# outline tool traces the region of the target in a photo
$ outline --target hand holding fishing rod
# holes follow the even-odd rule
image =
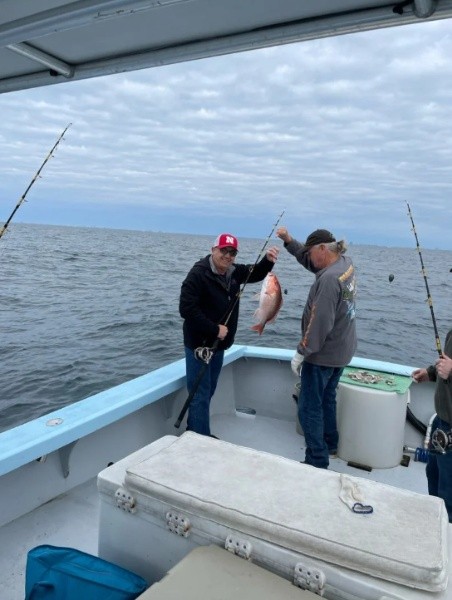
[[[436,367],[438,375],[444,380],[442,381],[446,381],[452,372],[452,358],[444,355],[436,361]]]
[[[427,273],[424,264],[420,246],[414,222],[412,214],[409,203],[407,202],[408,213],[412,226],[412,230],[414,234],[416,242],[416,246],[419,256],[421,264],[422,269],[421,270],[423,276],[426,289],[427,293],[427,300],[430,310],[435,336],[435,341],[437,352],[438,352],[439,360],[443,360],[443,354],[435,316],[433,306],[433,301],[431,296],[427,278]],[[446,378],[443,378],[444,381]]]
[[[215,341],[211,347],[204,346],[205,342],[201,342],[199,347],[194,346],[194,355],[198,360],[202,360],[204,364],[201,365],[193,382],[190,386],[190,392],[176,421],[174,427],[179,428],[182,421],[218,348],[221,341],[220,337],[216,337]],[[227,308],[225,313],[218,320],[218,336],[225,334],[223,327],[230,329],[228,326],[232,316],[237,314],[236,307],[245,288],[262,257],[264,251],[278,224],[284,213],[283,211],[274,225],[270,234],[265,241],[253,265],[249,266],[248,270],[244,279],[243,269],[246,265],[237,265],[237,273],[242,268],[242,273],[241,278],[243,282],[241,288],[239,287],[232,301]],[[213,248],[211,252],[218,251],[223,257],[219,256],[220,259],[224,261],[226,256],[235,257],[237,249],[231,254],[226,244],[224,248]],[[277,258],[278,250],[277,248],[267,250],[267,260],[275,262]],[[232,321],[232,340],[237,326],[237,316]],[[184,286],[189,277],[185,281],[182,287],[181,298],[181,305],[185,305],[182,299],[184,292]],[[184,310],[181,310],[181,315],[185,320],[184,329],[187,323],[187,315],[183,314]],[[195,333],[191,332],[192,337],[200,336],[198,332]],[[233,236],[230,237],[236,245],[238,243]],[[189,302],[191,304],[192,299],[190,294],[188,294]],[[225,237],[226,239],[228,234],[224,234],[217,239]],[[265,272],[261,278],[256,280],[262,280],[265,276]],[[210,267],[206,270],[211,274]],[[259,276],[262,269],[259,267]],[[268,267],[264,267],[268,273]],[[206,262],[206,267],[210,262]],[[219,372],[216,375],[218,378]]]
[[[14,209],[7,220],[4,224],[0,229],[0,239],[4,234],[13,217],[21,205],[24,201],[30,189],[39,177],[41,172],[48,160],[52,157],[54,152],[62,139],[67,130],[71,125],[71,123],[69,123],[59,137],[54,145],[51,149],[32,179],[25,191],[17,203]]]

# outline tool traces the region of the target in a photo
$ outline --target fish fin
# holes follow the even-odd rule
[[[264,331],[264,326],[260,323],[257,324],[251,327],[251,330],[257,331],[259,335],[262,335],[263,329]]]

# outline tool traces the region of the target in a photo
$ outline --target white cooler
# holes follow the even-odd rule
[[[211,545],[196,548],[174,567],[169,572],[164,578],[147,589],[137,600],[229,600],[233,598],[242,598],[246,600],[315,600],[319,597],[308,591],[296,588],[287,581],[276,575],[253,564],[249,561],[243,560],[216,546]]]
[[[358,485],[365,502],[373,507],[373,514],[355,514],[339,497],[341,486],[340,474],[318,469],[284,458],[187,432],[180,437],[166,436],[102,471],[98,477],[100,500],[99,556],[138,573],[152,583],[159,580],[195,547],[212,544],[223,547],[294,582],[298,586],[332,599],[389,600],[452,599],[446,588],[448,569],[448,517],[442,500],[355,477],[347,477],[352,484]]]

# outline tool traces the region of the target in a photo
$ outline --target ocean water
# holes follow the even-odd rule
[[[135,231],[17,224],[13,223],[0,241],[0,258],[2,269],[0,292],[0,431],[4,430],[138,376],[183,356],[182,321],[177,310],[181,283],[194,262],[209,253],[214,236],[203,236]],[[393,248],[351,245],[348,252],[356,265],[358,280],[357,311],[358,345],[357,356],[386,360],[416,367],[431,364],[437,357],[434,330],[418,253],[415,248]],[[237,343],[294,349],[300,337],[300,318],[313,275],[302,269],[282,247],[282,242],[276,239],[270,243],[281,247],[280,258],[274,269],[284,291],[284,303],[275,323],[267,326],[262,336],[250,330],[261,284],[249,284],[242,295]],[[441,343],[452,323],[450,310],[452,251],[424,250],[423,255]],[[264,240],[242,239],[238,261],[254,263]]]

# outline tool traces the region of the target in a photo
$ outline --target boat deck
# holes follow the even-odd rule
[[[304,437],[298,434],[294,422],[260,416],[256,417],[238,414],[237,417],[226,415],[219,415],[211,420],[211,431],[221,439],[234,443],[299,461],[303,461],[305,452]],[[372,480],[424,494],[428,493],[425,471],[425,464],[410,459],[409,467],[400,466],[388,469],[374,469],[370,472],[357,468],[348,466],[346,462],[338,458],[330,459],[330,470]]]
[[[0,582],[0,599],[5,600],[24,600],[25,569],[27,552],[33,547],[42,544],[74,547],[92,554],[97,554],[98,517],[99,505],[96,480],[92,480],[80,486],[1,528],[2,547],[0,557],[0,571],[2,575]],[[220,438],[230,442],[279,455],[296,460],[304,460],[304,437],[298,434],[294,422],[260,416],[252,416],[239,413],[236,415],[217,415],[212,418],[212,432]],[[425,465],[411,460],[408,468],[400,466],[390,469],[374,469],[370,472],[348,466],[343,460],[337,458],[330,461],[330,469],[335,471],[366,478],[420,493],[427,493]]]

